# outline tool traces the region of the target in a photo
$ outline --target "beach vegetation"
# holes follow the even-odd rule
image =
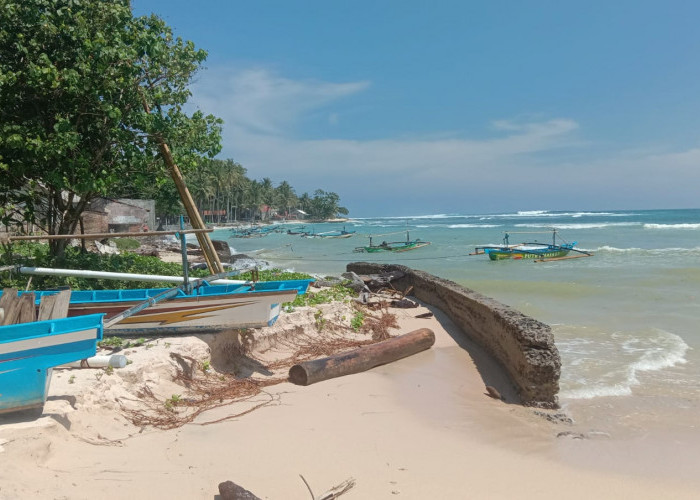
[[[294,280],[299,280],[312,279],[313,277],[306,273],[288,271],[277,268],[261,270],[257,270],[257,281],[271,281]],[[254,280],[254,272],[250,271],[239,274],[238,278],[242,280]]]
[[[76,379],[75,375],[71,375],[68,380],[69,385],[70,384],[74,384],[75,382],[75,377]]]
[[[318,331],[322,331],[326,325],[327,321],[324,317],[323,311],[321,309],[317,309],[314,314],[314,318],[316,327]]]
[[[358,332],[361,330],[365,320],[365,315],[363,311],[357,310],[353,316],[350,322],[351,327],[353,331]]]
[[[103,348],[108,348],[112,349],[115,348],[119,348],[123,346],[123,338],[114,336],[112,337],[106,337],[102,340],[97,343],[98,347]]]
[[[104,371],[106,375],[110,376],[114,374],[114,367],[112,366],[109,366],[105,367]]]
[[[298,295],[293,302],[291,302],[292,307],[313,306],[335,302],[347,302],[355,294],[352,290],[340,284],[327,288],[323,288],[316,292],[309,291],[302,295]]]
[[[181,396],[179,395],[173,394],[170,398],[165,401],[164,404],[165,408],[170,411],[174,411],[174,407],[178,405],[178,404],[181,400]]]
[[[114,241],[117,248],[120,252],[129,251],[134,250],[140,247],[140,244],[138,240],[134,238],[115,238]]]

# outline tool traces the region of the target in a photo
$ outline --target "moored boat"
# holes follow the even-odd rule
[[[374,245],[372,236],[369,237],[369,245],[367,246],[355,247],[354,252],[365,252],[372,253],[389,251],[387,252],[402,252],[416,249],[430,245],[430,242],[417,239],[411,241],[409,233],[407,230],[405,241],[398,241],[388,242],[384,241],[378,245]]]
[[[486,254],[493,261],[512,259],[513,260],[528,260],[543,261],[583,257],[592,256],[591,253],[582,251],[574,248],[577,242],[557,244],[556,240],[557,234],[557,230],[553,228],[546,234],[552,233],[552,243],[532,242],[527,242],[519,244],[510,244],[509,239],[511,234],[544,234],[540,232],[511,233],[505,232],[503,240],[503,244],[499,246],[488,246],[476,247],[475,252],[470,255]],[[568,256],[572,251],[577,253],[577,255]]]

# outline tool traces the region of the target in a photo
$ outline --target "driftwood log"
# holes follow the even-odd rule
[[[289,379],[293,384],[306,386],[321,381],[346,375],[357,373],[418,353],[431,347],[435,341],[435,336],[433,331],[427,328],[422,328],[412,332],[370,345],[361,347],[354,350],[320,359],[303,362],[292,366],[289,371]]]

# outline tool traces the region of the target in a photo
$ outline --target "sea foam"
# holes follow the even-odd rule
[[[642,372],[655,372],[687,362],[685,356],[689,347],[678,335],[659,329],[651,329],[633,334],[617,332],[608,336],[600,335],[597,340],[577,338],[557,342],[563,361],[560,397],[564,399],[589,399],[598,397],[621,396],[631,395],[633,387],[642,384],[638,376]]]
[[[659,229],[663,230],[670,229],[682,229],[695,230],[700,229],[700,223],[690,223],[668,224],[662,224],[648,223],[644,225],[644,229]]]

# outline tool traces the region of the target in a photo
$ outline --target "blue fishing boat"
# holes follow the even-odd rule
[[[348,238],[355,234],[355,231],[346,231],[345,227],[341,230],[331,231],[316,233],[307,233],[302,235],[303,237],[316,238]]]
[[[46,400],[53,368],[60,365],[85,359],[95,355],[97,343],[103,336],[102,314],[93,314],[77,317],[48,320],[0,326],[0,413],[31,409],[42,409]]]
[[[475,248],[475,252],[469,255],[488,255],[490,259],[494,261],[511,259],[514,260],[533,260],[537,262],[593,256],[590,252],[582,251],[574,248],[577,242],[557,244],[556,237],[558,233],[556,229],[550,229],[546,234],[552,233],[552,243],[545,243],[536,241],[517,244],[510,244],[509,239],[511,234],[544,234],[541,232],[530,232],[510,233],[506,232],[503,239],[503,244],[499,246],[483,246]],[[569,252],[574,252],[577,254],[569,256]]]
[[[212,285],[206,280],[201,280],[194,286],[182,286],[174,288],[88,290],[90,291],[71,291],[68,313],[69,317],[97,313],[105,314],[106,329],[110,335],[172,335],[206,333],[214,333],[226,330],[270,326],[275,323],[281,311],[281,305],[294,300],[297,294],[305,294],[312,280],[289,280],[217,285]],[[36,291],[35,295],[37,306],[42,297],[58,293],[54,291]],[[129,315],[122,316],[130,310]]]

